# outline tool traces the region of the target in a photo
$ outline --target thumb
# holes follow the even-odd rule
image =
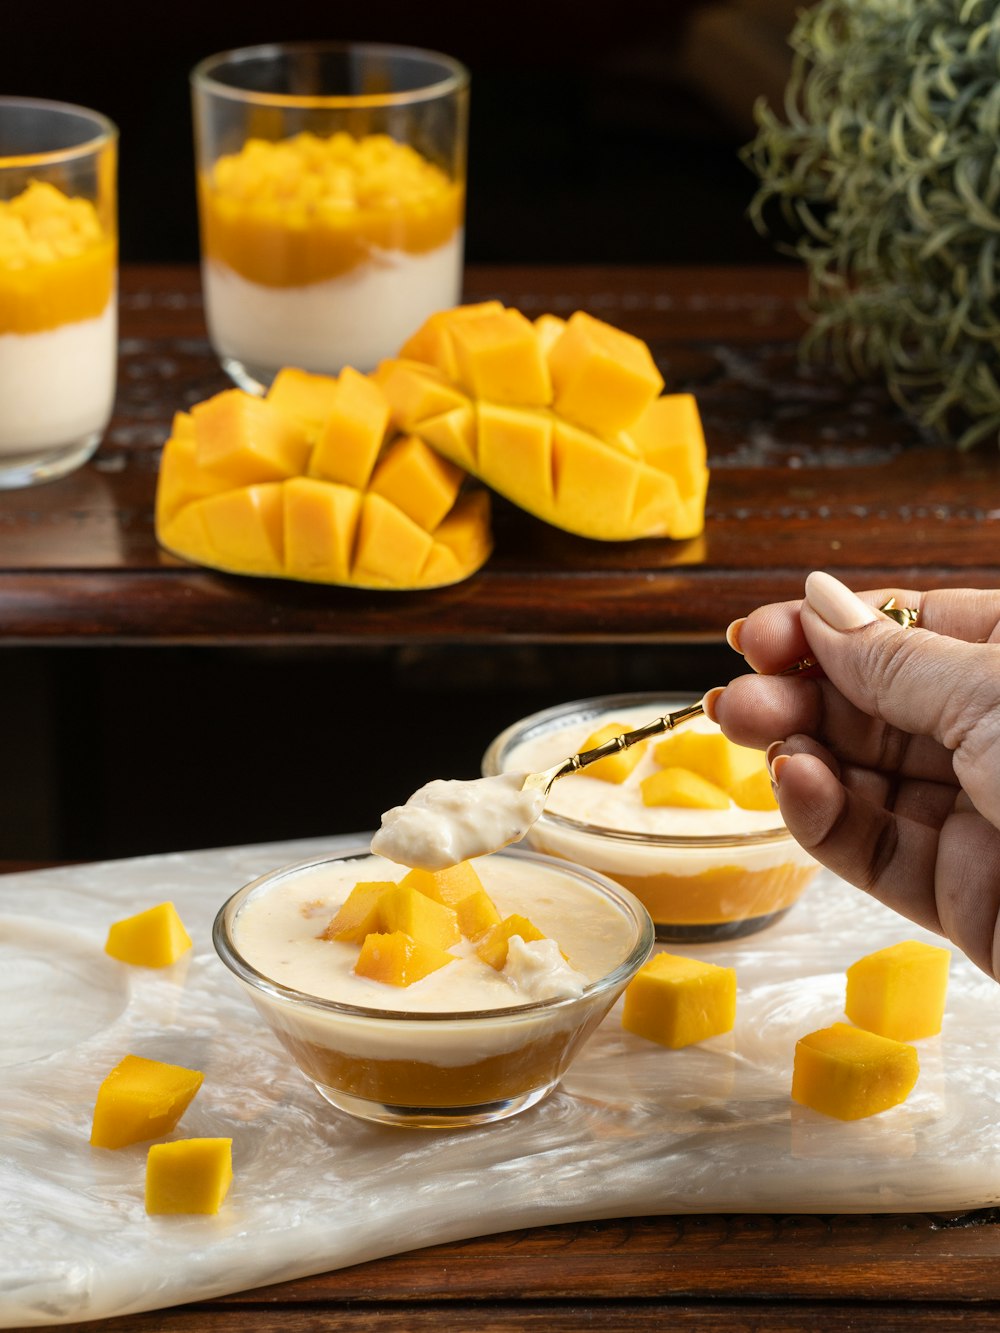
[[[930,736],[953,753],[956,776],[984,816],[1000,827],[1000,645],[967,642],[919,629],[905,629],[874,609],[836,579],[821,571],[807,577],[800,621],[813,654],[834,686],[861,711],[906,733]]]

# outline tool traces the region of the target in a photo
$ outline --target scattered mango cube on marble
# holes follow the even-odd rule
[[[795,1102],[841,1120],[850,1121],[880,1113],[905,1101],[915,1085],[919,1074],[919,1056],[913,1046],[843,1023],[835,1023],[829,1027],[809,1034],[798,1041],[795,1048],[791,1096]]]
[[[373,932],[366,936],[354,968],[357,975],[400,987],[407,987],[455,960],[455,956],[436,946],[417,941],[402,930],[390,932]]]
[[[192,1138],[151,1145],[147,1154],[145,1185],[145,1206],[147,1214],[217,1214],[227,1194],[233,1178],[231,1138]]]
[[[910,1042],[938,1034],[942,1027],[951,958],[950,949],[918,941],[909,940],[881,949],[858,960],[847,968],[845,1012],[853,1024],[868,1031],[903,1042]]]
[[[736,1023],[736,970],[680,955],[659,952],[646,962],[626,988],[621,1025],[627,1031],[671,1049],[679,1049],[731,1031]]]
[[[171,965],[192,947],[192,941],[173,903],[168,901],[113,923],[109,929],[104,951],[118,960],[132,965],[159,968]]]
[[[115,1149],[167,1134],[174,1129],[203,1082],[203,1074],[198,1071],[129,1054],[108,1074],[99,1087],[94,1110],[90,1142],[93,1146]]]

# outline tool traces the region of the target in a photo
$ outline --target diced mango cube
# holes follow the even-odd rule
[[[192,407],[198,465],[239,486],[262,482],[277,481],[303,472],[311,443],[304,427],[275,408],[273,404],[237,389],[230,389]]]
[[[646,806],[671,806],[695,809],[729,809],[730,798],[727,792],[697,773],[683,767],[671,767],[662,769],[644,779],[640,785],[643,802]]]
[[[460,899],[454,906],[461,934],[468,939],[476,940],[501,921],[500,913],[484,888],[480,888]]]
[[[855,1120],[881,1112],[903,1102],[912,1090],[919,1074],[919,1060],[915,1047],[842,1023],[836,1023],[829,1027],[809,1034],[798,1041],[795,1050],[791,1097],[798,1103],[842,1120]]]
[[[456,913],[451,907],[433,900],[409,885],[400,883],[384,890],[378,901],[380,930],[387,933],[402,932],[417,942],[445,950],[460,941],[461,936]]]
[[[478,467],[498,490],[516,500],[520,496],[531,499],[533,503],[551,503],[553,496],[553,418],[546,411],[481,402],[477,406],[478,438]]]
[[[935,1035],[941,1031],[951,958],[948,948],[911,940],[898,943],[865,956],[847,968],[845,1012],[852,1023],[871,1032],[899,1041],[908,1042]]]
[[[566,328],[566,321],[559,317],[545,312],[534,320],[534,326],[542,354],[547,358],[552,347]]]
[[[628,433],[650,465],[670,474],[676,482],[680,496],[686,499],[697,494],[706,473],[706,444],[696,399],[691,394],[667,394],[655,399],[628,428]]]
[[[266,400],[285,415],[299,420],[311,435],[315,435],[336,406],[338,379],[334,376],[307,372],[293,367],[286,367],[279,370],[266,395]]]
[[[477,466],[478,443],[477,416],[474,407],[470,404],[427,419],[420,424],[420,435],[430,445],[458,465],[474,470]]]
[[[390,406],[377,382],[346,366],[337,381],[337,389],[332,409],[325,418],[309,460],[308,475],[362,489],[367,485],[389,426]]]
[[[453,322],[449,329],[460,384],[470,393],[493,402],[529,406],[544,406],[552,401],[552,382],[531,321],[518,311],[507,309],[497,313]]]
[[[625,1030],[671,1049],[678,1049],[733,1030],[736,1014],[736,974],[734,969],[683,956],[659,953],[642,966],[625,991],[622,1025]]]
[[[497,314],[503,313],[504,308],[501,302],[492,300],[485,302],[462,306],[432,314],[418,330],[405,342],[400,350],[400,357],[427,363],[441,369],[452,381],[458,378],[456,359],[452,344],[451,331],[459,323]]]
[[[455,960],[455,956],[438,947],[416,941],[401,930],[388,933],[371,933],[365,938],[354,970],[356,974],[389,984],[402,987],[408,986]]]
[[[516,935],[529,942],[546,938],[542,932],[527,918],[519,914],[512,914],[490,928],[478,946],[476,952],[480,959],[497,970],[502,970],[506,963],[510,939]]]
[[[437,902],[453,908],[463,899],[483,889],[482,882],[476,870],[469,861],[463,861],[453,866],[434,871],[418,868],[410,869],[400,882]]]
[[[352,487],[308,477],[296,477],[284,482],[284,547],[285,571],[290,577],[327,582],[346,583],[350,580],[354,542],[361,506],[361,492]]]
[[[381,924],[379,901],[384,891],[395,886],[391,880],[357,883],[344,902],[322,932],[320,938],[332,940],[361,943],[368,934],[379,929]]]
[[[733,784],[731,794],[736,804],[744,809],[758,811],[776,810],[780,807],[775,795],[772,782],[765,762],[762,762],[761,767]]]
[[[557,418],[553,428],[553,463],[556,519],[574,531],[602,533],[610,539],[628,537],[637,494],[639,471],[635,460],[591,434]]]
[[[645,343],[629,334],[579,310],[569,318],[565,328],[547,354],[554,392],[553,407],[560,415],[598,434],[610,434],[626,428],[637,419],[662,390],[663,380]]]
[[[113,923],[109,930],[104,950],[111,956],[128,964],[155,968],[171,965],[192,946],[192,941],[173,903],[168,901]]]
[[[427,419],[469,406],[469,399],[436,367],[416,361],[396,359],[382,362],[375,373],[375,378],[391,403],[391,419],[400,430],[410,432]]]
[[[159,528],[172,519],[182,507],[193,501],[227,488],[229,484],[225,479],[198,466],[193,418],[187,413],[178,412],[174,416],[171,435],[165,443],[161,455],[156,496],[156,521]]]
[[[682,767],[697,773],[717,786],[732,794],[735,786],[754,773],[767,768],[761,751],[736,745],[719,731],[677,730],[657,743],[654,749],[654,759],[663,766]]]
[[[633,771],[644,753],[648,742],[639,742],[629,747],[590,764],[583,770],[587,775],[611,783],[622,784]],[[629,728],[624,723],[612,722],[601,727],[590,735],[579,748],[581,753],[597,748],[613,738],[626,732]]]
[[[370,491],[383,496],[427,531],[433,531],[450,511],[460,488],[464,474],[458,466],[441,457],[421,439],[415,436],[404,436],[394,441],[384,452],[375,467],[370,484]]]
[[[675,537],[680,535],[678,528],[684,507],[679,497],[677,485],[672,476],[641,464],[637,469],[637,481],[630,524],[637,534],[656,535],[668,531]]]
[[[129,1054],[107,1076],[100,1085],[95,1105],[90,1143],[96,1147],[117,1148],[166,1134],[173,1130],[202,1084],[203,1073]]]
[[[207,497],[193,506],[200,512],[214,560],[220,567],[265,576],[279,576],[284,573],[284,492],[282,483],[270,482],[242,487]]]
[[[433,538],[425,530],[383,497],[368,492],[363,495],[354,555],[353,576],[357,583],[371,583],[377,586],[408,586],[417,582],[433,545]]]
[[[219,1210],[233,1179],[231,1138],[192,1138],[151,1145],[147,1154],[145,1185],[145,1206],[147,1214],[216,1214]]]

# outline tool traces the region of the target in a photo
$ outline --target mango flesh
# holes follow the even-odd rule
[[[942,1025],[951,957],[949,949],[916,941],[905,941],[862,957],[847,969],[845,1012],[852,1023],[866,1030],[897,1041],[908,1042],[939,1034]]]
[[[512,914],[490,928],[484,936],[477,948],[476,953],[481,960],[499,971],[505,967],[511,938],[516,935],[526,942],[530,942],[546,938],[542,932],[527,918],[519,914]]]
[[[622,784],[635,768],[646,749],[648,742],[639,742],[626,749],[621,750],[602,759],[587,765],[585,771],[588,776],[616,784]],[[589,736],[579,748],[581,753],[598,748],[613,738],[629,730],[625,725],[617,722],[612,722],[603,726]]]
[[[145,1185],[145,1206],[147,1214],[216,1214],[219,1210],[233,1179],[231,1138],[194,1138],[152,1145],[147,1154]]]
[[[434,871],[417,868],[408,871],[401,883],[442,904],[455,908],[462,899],[483,889],[482,881],[473,866],[466,860],[453,866]]]
[[[111,924],[104,949],[110,956],[129,964],[154,968],[169,966],[192,947],[192,941],[173,903],[166,902]]]
[[[647,806],[670,806],[686,808],[727,810],[730,806],[730,798],[724,790],[697,773],[683,767],[669,767],[660,770],[644,779],[640,785],[643,803]]]
[[[444,950],[460,941],[461,935],[455,910],[445,905],[438,903],[405,884],[397,884],[383,891],[378,900],[378,910],[381,930],[386,933],[402,932],[418,943]]]
[[[912,1090],[919,1074],[919,1061],[915,1047],[846,1024],[836,1023],[830,1027],[808,1034],[796,1043],[791,1094],[795,1102],[842,1120],[855,1120],[879,1113],[903,1102]]]
[[[704,808],[725,808],[730,798],[743,808],[753,810],[770,810],[778,808],[763,752],[736,745],[719,731],[710,732],[682,729],[668,735],[654,746],[654,758],[666,771],[681,770],[699,776],[709,787],[701,787],[692,781],[681,785],[686,798],[673,803],[666,795],[671,783],[664,779],[659,784],[648,778],[651,793],[658,790],[663,794],[645,800],[647,804],[701,804],[696,794],[700,789],[704,797]],[[724,805],[719,799],[720,790],[727,798]]]
[[[733,1030],[736,1014],[736,975],[733,969],[682,956],[661,953],[648,960],[625,989],[622,1024],[625,1030],[671,1049],[678,1049]]]
[[[406,987],[454,961],[454,956],[441,948],[415,940],[402,930],[387,933],[374,932],[366,936],[354,969],[356,974],[399,987]]]
[[[392,881],[375,881],[356,883],[345,901],[321,934],[320,938],[348,942],[362,943],[367,934],[380,929],[379,901],[383,893],[394,886]]]
[[[156,494],[156,534],[161,545],[180,557],[227,572],[378,589],[411,589],[443,586],[466,579],[488,559],[492,544],[487,493],[462,490],[465,473],[415,435],[398,436],[390,422],[390,405],[376,382],[348,367],[336,378],[287,369],[280,372],[265,399],[233,388],[177,415],[162,454]]]
[[[531,324],[519,312],[488,303],[437,313],[405,343],[399,359],[382,362],[375,376],[387,395],[396,427],[410,432],[526,510],[564,530],[600,540],[627,540],[643,537],[693,537],[702,530],[708,475],[704,437],[694,400],[688,395],[662,395],[663,382],[645,343],[580,311],[566,321],[545,315]]]
[[[101,1084],[96,1098],[90,1142],[93,1146],[116,1149],[137,1142],[162,1136],[172,1131],[202,1084],[203,1076],[201,1072],[129,1054],[111,1071]]]

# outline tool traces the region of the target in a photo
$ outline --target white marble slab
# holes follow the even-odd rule
[[[377,1128],[340,1115],[320,1099],[266,1030],[212,950],[209,931],[217,908],[240,885],[270,867],[363,843],[362,836],[169,855],[0,877],[0,1327],[56,1324],[152,1309],[343,1266],[415,1247],[510,1228],[602,1217],[679,1212],[947,1210],[1000,1204],[1000,988],[956,955],[943,1034],[919,1044],[922,1075],[907,1104],[868,1120],[845,1125],[792,1105],[788,1094],[796,1037],[842,1018],[844,968],[858,956],[902,938],[932,938],[825,874],[781,924],[749,940],[685,950],[738,968],[739,1010],[734,1034],[672,1053],[622,1033],[614,1010],[551,1099],[518,1117],[485,1128],[445,1133]],[[236,1179],[221,1213],[215,1218],[147,1217],[143,1202],[145,1144],[110,1153],[87,1144],[94,1098],[102,1077],[128,1052],[202,1069],[206,1082],[174,1135],[232,1136]],[[192,955],[164,973],[125,967],[102,953],[109,922],[168,898],[174,899],[196,943]]]

